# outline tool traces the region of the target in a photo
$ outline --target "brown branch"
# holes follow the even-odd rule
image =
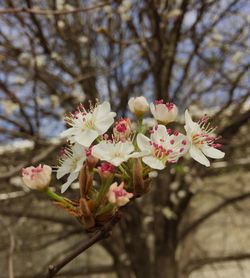
[[[46,278],[51,278],[55,276],[63,267],[69,263],[79,255],[85,251],[97,242],[106,238],[109,236],[112,229],[115,225],[120,219],[120,215],[118,212],[104,227],[97,232],[91,237],[89,239],[87,242],[85,242],[77,248],[71,253],[67,255],[60,261],[56,264],[54,265],[50,265],[48,271]]]
[[[228,140],[232,139],[237,133],[240,128],[249,121],[250,117],[250,109],[245,112],[237,117],[236,119],[223,129],[219,132],[219,136],[220,134],[223,138],[225,141],[225,139]]]
[[[0,81],[0,90],[4,92],[8,97],[8,98],[19,106],[20,112],[25,120],[27,124],[28,125],[30,130],[30,134],[32,134],[33,136],[34,132],[33,127],[29,117],[24,108],[24,104],[20,101],[14,92],[10,90],[4,82]]]
[[[27,13],[41,15],[58,15],[73,14],[78,13],[85,12],[101,8],[111,4],[108,2],[104,3],[103,3],[96,5],[87,7],[83,7],[75,9],[69,10],[51,10],[47,9],[27,8],[23,7],[19,8],[12,8],[0,9],[0,14],[10,14]]]
[[[33,23],[36,28],[36,29],[35,33],[37,38],[39,39],[41,46],[43,46],[45,53],[49,55],[51,54],[51,51],[48,45],[48,41],[45,36],[42,28],[40,23],[35,14],[31,13],[29,15]],[[28,8],[28,9],[32,9],[32,4],[31,0],[26,0],[26,1]],[[36,70],[37,72],[37,69]]]
[[[5,174],[0,175],[0,179],[5,179],[9,178],[13,176],[22,170],[22,169],[30,164],[36,164],[45,159],[52,153],[61,145],[59,143],[58,145],[54,145],[47,148],[49,149],[45,150],[37,155],[33,157],[31,161],[27,161],[17,166],[11,170],[7,172],[3,173]]]
[[[62,278],[69,277],[89,277],[93,275],[97,276],[99,274],[110,274],[115,272],[114,267],[111,265],[99,265],[91,266],[87,265],[89,266],[85,269],[81,269],[83,268],[69,270],[62,272],[57,275],[59,277],[64,277]],[[37,273],[35,274],[25,275],[25,278],[44,278],[44,274],[42,273]],[[15,276],[15,278],[24,278],[24,276],[20,275],[22,276]],[[2,276],[0,273],[0,278],[6,278],[6,276]]]
[[[227,199],[210,210],[190,224],[190,226],[185,229],[185,230],[181,232],[179,237],[179,241],[183,240],[201,224],[211,217],[216,213],[217,213],[222,209],[237,202],[242,201],[250,197],[250,192],[247,192],[247,193],[232,197]]]
[[[186,14],[189,2],[188,0],[183,0],[182,4],[181,5],[182,14],[178,17],[176,21],[173,29],[170,36],[170,40],[168,40],[172,43],[170,44],[168,49],[167,50],[167,61],[166,65],[164,69],[163,76],[167,76],[164,80],[163,84],[169,91],[170,84],[171,82],[172,72],[174,65],[177,51],[178,45],[181,35],[181,29],[185,14]],[[161,97],[166,100],[167,100],[168,96],[166,92],[166,94]]]
[[[77,223],[77,221],[75,219],[71,218],[65,219],[67,218],[58,217],[51,215],[43,215],[32,212],[13,211],[12,211],[9,209],[0,209],[0,215],[2,215],[10,217],[15,217],[19,218],[21,217],[25,217],[39,221],[47,221],[55,223],[59,223],[63,225],[75,226]]]
[[[243,253],[241,254],[235,254],[224,256],[212,257],[199,259],[193,260],[188,263],[187,270],[185,270],[185,273],[189,274],[195,270],[199,269],[208,264],[216,264],[220,263],[233,262],[245,260],[249,260],[250,258],[250,253]]]

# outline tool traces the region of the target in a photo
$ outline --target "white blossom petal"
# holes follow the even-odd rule
[[[133,144],[130,142],[120,142],[116,143],[105,141],[103,141],[93,147],[92,152],[93,155],[101,160],[104,160],[116,166],[118,166],[123,162],[127,161],[130,157],[132,151],[133,152],[134,148]]]
[[[58,169],[57,171],[56,178],[58,179],[62,178],[62,177],[70,172],[70,167],[71,161],[70,159],[66,159],[63,163]]]
[[[105,133],[114,122],[114,115],[110,113],[112,115],[109,115],[104,118],[97,121],[95,125],[97,130],[98,130],[99,135],[101,135]]]
[[[150,139],[144,135],[140,133],[140,134],[137,135],[137,144],[141,151],[145,151],[150,152],[151,147],[150,143]]]
[[[223,158],[225,154],[225,153],[215,148],[211,147],[207,145],[202,148],[202,152],[207,156],[211,158],[218,159]]]
[[[165,168],[165,164],[161,161],[155,157],[151,156],[146,156],[142,158],[143,162],[152,168],[155,169],[161,170]]]
[[[83,145],[85,147],[89,147],[92,143],[98,136],[98,132],[95,130],[89,129],[87,129],[81,133],[78,133],[75,137],[75,141],[79,144]]]
[[[196,148],[193,144],[190,148],[189,152],[192,158],[203,165],[204,165],[208,167],[210,166],[210,162],[209,161],[199,148]]]
[[[108,158],[108,160],[107,161],[113,165],[116,166],[116,167],[120,165],[127,160],[128,160],[129,156],[125,161],[124,158],[114,157],[116,158]]]
[[[150,110],[152,114],[154,117],[155,118],[156,118],[155,115],[156,111],[154,103],[150,103]]]
[[[184,127],[188,135],[191,135],[193,133],[201,133],[201,130],[199,125],[195,122],[193,122],[191,117],[187,109],[185,112],[185,125]]]
[[[61,193],[64,193],[73,182],[75,180],[76,180],[79,174],[79,172],[72,172],[69,176],[66,183],[63,184],[61,189]]]
[[[101,120],[105,117],[106,117],[109,112],[110,114],[111,106],[110,108],[110,103],[107,101],[106,101],[101,104],[97,106],[94,112],[94,113],[96,120]]]
[[[104,159],[107,158],[112,150],[112,144],[109,143],[105,141],[101,141],[99,144],[95,145],[92,149],[92,155],[102,160],[106,160]]]
[[[151,136],[151,139],[156,142],[156,143],[161,144],[162,140],[164,140],[165,141],[169,136],[167,132],[167,130],[165,126],[163,125],[158,125],[154,132]]]
[[[71,127],[73,128],[69,128],[63,131],[60,135],[62,137],[69,137],[74,135],[78,130],[79,129],[75,128]]]
[[[134,151],[134,146],[131,142],[127,141],[125,142],[119,142],[115,145],[118,152],[119,151],[125,153],[123,154],[128,154]]]

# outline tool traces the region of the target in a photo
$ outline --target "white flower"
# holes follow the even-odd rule
[[[145,97],[141,96],[139,97],[133,97],[129,99],[128,104],[130,111],[134,114],[138,116],[142,116],[144,113],[148,111],[149,107],[149,105]]]
[[[123,187],[124,187],[124,183],[122,182],[118,187],[116,182],[111,185],[107,194],[107,197],[110,203],[116,204],[118,207],[126,205],[130,200],[133,196],[133,194],[126,191]]]
[[[174,121],[176,119],[178,112],[178,110],[175,104],[171,103],[164,103],[163,100],[158,100],[160,101],[155,101],[155,102],[150,104],[150,108],[151,112],[155,119],[161,123],[166,124],[167,124]]]
[[[171,136],[164,125],[159,125],[154,127],[151,134],[150,139],[142,134],[138,134],[137,139],[137,144],[140,149],[143,162],[152,168],[155,169],[161,170],[165,168],[167,162],[173,163],[179,161],[177,160],[187,152],[189,147],[189,143],[186,136],[175,131]]]
[[[114,143],[116,142],[106,141],[104,140],[99,143],[92,148],[92,155],[100,159],[100,160],[104,160],[112,164],[113,165],[118,166],[122,163],[126,161],[131,157],[133,157],[133,154],[130,154],[134,151],[134,147],[133,145],[130,141],[122,142],[121,141]]]
[[[22,178],[25,185],[31,189],[38,190],[46,190],[48,187],[51,180],[51,177],[52,169],[50,166],[46,165],[40,165],[37,167],[32,166],[25,168],[23,168],[22,171]]]
[[[84,162],[86,159],[86,148],[78,144],[74,144],[71,149],[64,149],[63,152],[61,159],[59,161],[60,165],[57,171],[57,179],[61,179],[64,175],[69,174],[67,181],[67,182],[62,185],[62,187],[61,192],[64,193],[67,189],[78,177],[80,171]]]
[[[100,135],[104,134],[114,122],[114,118],[116,115],[116,113],[110,111],[110,106],[109,102],[103,102],[102,104],[98,105],[87,112],[81,104],[78,109],[75,113],[66,116],[65,121],[72,127],[62,132],[61,136],[67,136],[72,143],[76,142],[88,148],[96,138]]]
[[[185,112],[185,129],[187,133],[188,138],[191,143],[191,146],[189,152],[193,159],[206,166],[210,166],[210,162],[206,157],[214,158],[218,159],[224,157],[225,153],[215,148],[221,145],[214,143],[218,138],[215,137],[213,133],[214,129],[209,127],[208,121],[207,117],[202,119],[197,123],[193,122],[189,114],[188,109]]]

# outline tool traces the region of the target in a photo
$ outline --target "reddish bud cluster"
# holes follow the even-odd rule
[[[108,162],[103,162],[98,168],[98,172],[101,177],[103,178],[107,178],[111,176],[115,173],[116,169],[115,166]]]
[[[129,137],[131,133],[131,124],[130,119],[126,118],[122,118],[116,122],[113,130],[114,134],[115,140],[120,141],[126,141]]]

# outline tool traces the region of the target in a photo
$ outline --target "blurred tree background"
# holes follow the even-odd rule
[[[209,169],[189,160],[183,161],[163,171],[152,186],[151,192],[142,200],[138,200],[129,206],[120,224],[114,229],[112,237],[93,247],[61,271],[58,277],[183,278],[220,277],[249,277],[250,269],[250,224],[249,145],[250,87],[249,76],[250,54],[250,3],[246,0],[112,0],[108,1],[82,0],[0,0],[0,181],[0,278],[19,278],[44,277],[48,265],[62,257],[88,237],[81,227],[69,216],[49,202],[42,194],[31,192],[22,186],[20,171],[23,167],[32,164],[45,163],[56,165],[57,151],[66,143],[57,136],[64,129],[63,118],[64,113],[73,110],[79,102],[87,103],[98,98],[110,101],[113,109],[121,116],[127,116],[127,101],[131,96],[145,95],[149,100],[160,99],[175,102],[181,113],[188,107],[196,118],[208,113],[222,138],[226,155],[223,161],[213,163]],[[77,183],[64,195],[73,197],[76,193]],[[55,179],[54,183],[56,190],[60,191],[60,185]],[[181,115],[178,120],[183,123]]]

